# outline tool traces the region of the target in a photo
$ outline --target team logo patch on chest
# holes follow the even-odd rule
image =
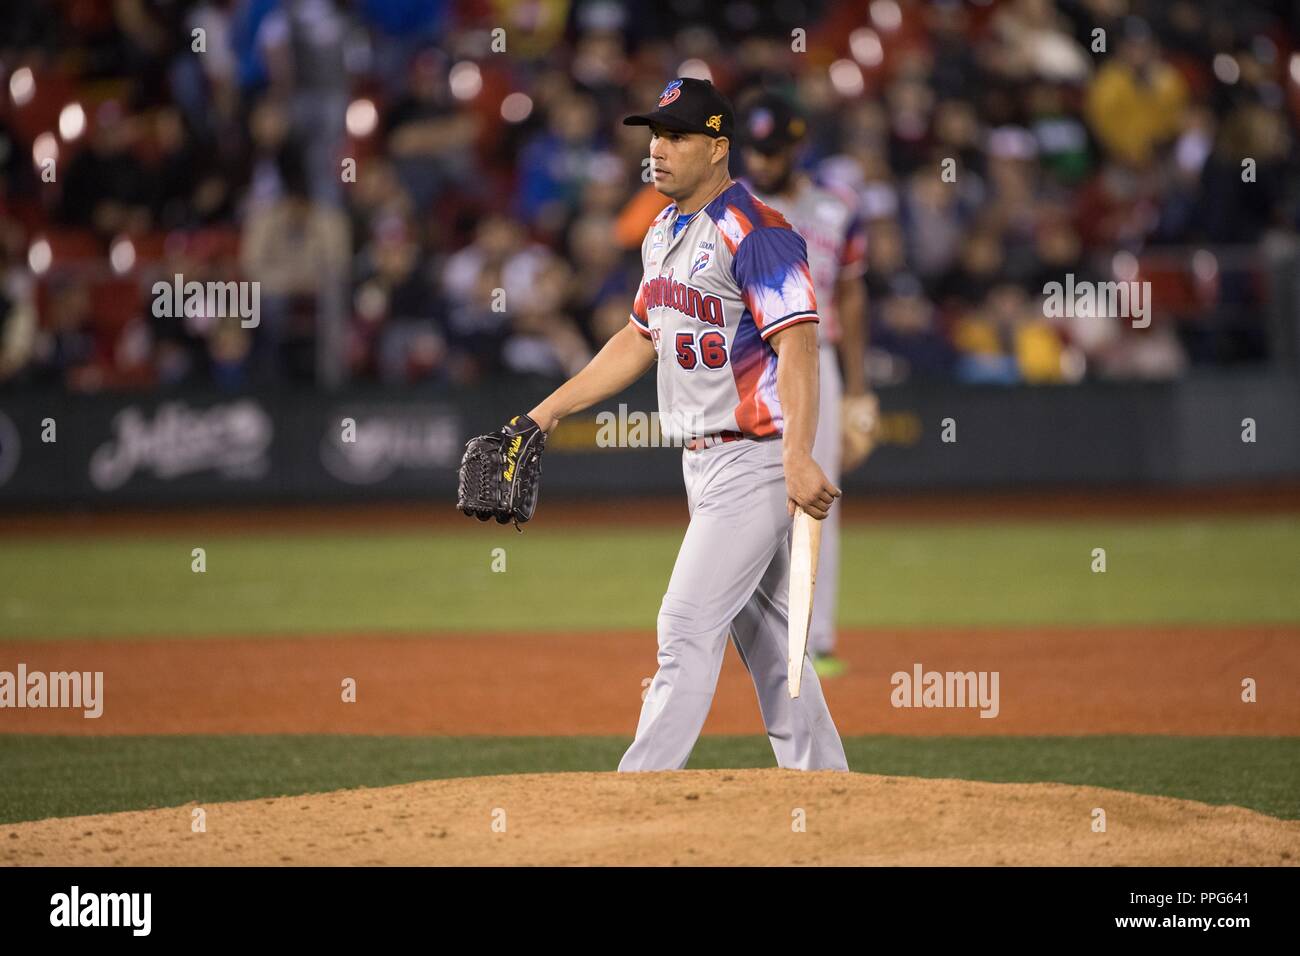
[[[712,260],[712,251],[704,249],[697,249],[690,272],[690,277],[694,277],[699,272],[707,267]]]

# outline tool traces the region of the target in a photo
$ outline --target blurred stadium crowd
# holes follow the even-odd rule
[[[1267,360],[1265,247],[1300,226],[1295,135],[1300,118],[1300,17],[1288,2],[1093,0],[875,0],[849,3],[556,0],[5,0],[0,37],[0,390],[52,384],[76,391],[202,384],[234,389],[269,381],[470,384],[490,375],[573,373],[624,323],[640,272],[639,241],[663,201],[642,178],[647,132],[618,123],[623,114],[649,107],[673,75],[709,77],[735,100],[761,85],[793,95],[811,122],[801,163],[820,178],[857,192],[867,235],[871,378],[877,383],[932,377],[984,382],[1070,382],[1090,378],[1166,378],[1195,367]],[[1150,280],[1155,301],[1152,327],[1138,332],[1113,316],[1045,317],[1042,286],[1064,278]],[[153,315],[153,282],[187,279],[260,282],[261,325],[197,311],[176,319]]]

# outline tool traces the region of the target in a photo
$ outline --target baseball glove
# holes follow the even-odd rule
[[[846,473],[862,463],[875,447],[880,422],[878,398],[870,392],[862,395],[847,397],[842,400],[841,412],[842,426],[842,451],[841,468]]]
[[[466,515],[486,521],[494,517],[498,523],[505,524],[514,521],[516,528],[532,518],[538,500],[541,456],[547,435],[528,415],[518,415],[497,432],[473,438],[467,444],[459,472],[457,507]]]

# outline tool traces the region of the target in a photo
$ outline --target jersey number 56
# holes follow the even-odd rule
[[[706,331],[698,335],[691,332],[678,332],[675,339],[676,358],[679,364],[684,369],[693,370],[702,362],[706,368],[715,369],[721,368],[727,364],[726,340],[722,333],[715,331]]]

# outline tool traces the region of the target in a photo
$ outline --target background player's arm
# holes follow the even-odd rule
[[[867,293],[864,275],[866,260],[865,240],[860,219],[855,218],[847,229],[841,251],[841,269],[835,285],[836,307],[841,330],[838,352],[844,383],[840,420],[841,469],[844,474],[861,464],[872,452],[879,423],[879,405],[868,384],[865,359],[869,341],[869,327],[867,321]]]
[[[869,391],[865,368],[865,356],[869,343],[869,327],[867,321],[867,293],[865,279],[867,255],[864,225],[861,216],[855,213],[847,225],[839,250],[839,269],[834,289],[836,313],[840,329],[838,351],[843,378],[845,399],[866,395]],[[856,208],[857,197],[847,193],[844,198],[851,208]]]
[[[642,376],[656,361],[656,352],[650,339],[629,322],[614,335],[588,364],[532,410],[528,415],[544,430],[549,432],[565,416],[585,409],[620,392]]]
[[[842,276],[836,281],[835,298],[836,315],[840,324],[839,354],[844,382],[844,395],[848,397],[864,395],[868,392],[865,368],[865,354],[869,344],[866,316],[867,306],[866,287],[861,275]]]
[[[778,354],[777,391],[784,418],[783,456],[788,498],[788,511],[792,516],[797,505],[819,520],[825,518],[833,501],[840,493],[812,458],[812,448],[817,426],[819,399],[819,349],[816,323],[805,322],[791,326],[776,333],[767,341]]]

